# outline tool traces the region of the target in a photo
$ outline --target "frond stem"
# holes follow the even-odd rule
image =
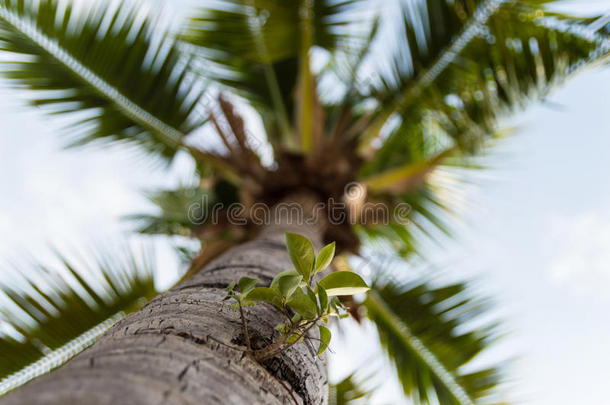
[[[252,27],[251,31],[258,51],[263,57],[263,66],[265,79],[269,88],[272,101],[279,116],[280,126],[282,130],[282,136],[286,138],[287,146],[293,146],[292,131],[288,118],[287,112],[284,103],[282,99],[281,92],[277,78],[271,62],[269,54],[264,38],[254,2],[252,0],[249,2],[250,8],[249,19]]]
[[[182,146],[181,140],[186,134],[165,123],[152,115],[132,101],[118,90],[81,63],[74,57],[60,46],[57,41],[40,32],[31,22],[25,20],[3,6],[0,6],[0,18],[34,43],[46,52],[85,82],[122,109],[126,115],[153,130],[162,137],[163,141],[169,146],[178,147]]]

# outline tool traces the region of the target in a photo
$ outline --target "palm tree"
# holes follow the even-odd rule
[[[184,235],[206,246],[198,252],[183,252],[191,263],[181,282],[158,296],[153,283],[153,264],[141,250],[87,254],[82,262],[62,259],[60,268],[20,268],[22,283],[1,285],[8,302],[1,310],[0,375],[4,392],[60,365],[94,342],[93,346],[59,368],[0,399],[2,404],[220,403],[327,403],[329,389],[323,360],[317,360],[310,339],[262,363],[244,355],[239,314],[222,302],[227,285],[241,277],[256,277],[265,285],[278,273],[292,267],[283,243],[287,230],[307,236],[318,247],[335,240],[338,254],[333,267],[348,267],[350,256],[366,258],[374,286],[363,299],[347,302],[354,318],[373,323],[405,393],[417,403],[466,404],[497,402],[501,366],[463,368],[496,338],[495,328],[489,325],[464,327],[484,312],[487,302],[471,297],[464,283],[439,285],[388,269],[371,248],[391,249],[394,262],[416,256],[422,240],[447,232],[453,202],[445,197],[443,173],[477,167],[473,158],[486,151],[498,135],[497,120],[547,94],[554,87],[583,67],[606,62],[610,53],[610,28],[605,18],[576,17],[550,11],[550,0],[432,0],[388,2],[383,11],[371,0],[249,0],[203,1],[176,33],[161,17],[138,9],[138,3],[101,1],[90,4],[68,0],[0,0],[0,48],[15,57],[1,71],[14,85],[32,90],[31,104],[71,117],[70,145],[127,143],[167,164],[178,154],[188,154],[196,163],[196,183],[154,192],[149,197],[159,208],[159,215],[133,215],[142,234]],[[257,339],[273,341],[279,333],[273,329],[282,315],[271,306],[257,305],[245,309],[251,332]],[[332,403],[357,403],[368,395],[357,374],[330,388]],[[264,133],[254,133],[243,111],[261,121]],[[318,211],[319,203],[333,202],[334,212]],[[293,207],[310,220],[295,222]]]

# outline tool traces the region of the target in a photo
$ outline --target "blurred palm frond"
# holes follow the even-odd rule
[[[582,65],[607,57],[610,53],[610,36],[607,23],[597,24],[598,18],[572,16],[549,12],[541,6],[549,1],[456,1],[429,0],[415,4],[404,5],[397,46],[388,61],[383,58],[375,71],[379,72],[369,87],[368,96],[379,101],[369,129],[361,138],[365,146],[375,139],[382,144],[361,173],[365,178],[394,168],[412,165],[421,157],[428,158],[454,145],[467,152],[476,152],[490,135],[495,133],[498,118],[534,100],[540,100],[557,84]]]
[[[0,50],[15,54],[14,61],[4,64],[0,72],[17,85],[35,91],[30,103],[39,106],[46,106],[52,113],[70,115],[74,123],[70,127],[70,146],[76,146],[98,140],[103,140],[134,143],[165,159],[171,159],[183,143],[185,136],[204,123],[204,117],[198,106],[205,87],[197,76],[191,72],[188,59],[178,48],[137,6],[101,1],[77,12],[71,2],[23,0],[0,0]]]
[[[209,194],[200,188],[196,187],[183,187],[171,190],[160,190],[147,193],[146,196],[157,208],[159,212],[157,215],[145,214],[134,214],[126,217],[127,220],[135,222],[138,225],[137,232],[145,234],[158,234],[171,235],[192,236],[194,230],[199,224],[195,221],[204,220],[204,216],[209,214],[208,209],[210,205]]]
[[[207,76],[250,101],[263,119],[269,139],[275,142],[285,133],[290,133],[295,111],[294,89],[297,85],[299,73],[299,57],[307,54],[311,45],[333,52],[351,52],[359,47],[366,40],[368,32],[365,26],[361,12],[365,7],[367,0],[314,0],[310,2],[288,2],[273,0],[232,0],[219,3],[209,3],[200,8],[198,16],[191,18],[189,26],[181,39],[196,46],[202,51]],[[312,37],[305,41],[307,34]]]
[[[366,404],[372,392],[369,388],[365,388],[368,382],[368,379],[359,378],[356,373],[352,373],[340,381],[335,384],[330,384],[329,389],[329,405],[351,405]]]
[[[385,281],[375,284],[363,303],[369,318],[377,328],[382,346],[395,367],[404,392],[412,397],[415,403],[470,404],[486,403],[494,395],[500,381],[502,365],[474,368],[469,364],[496,339],[495,325],[471,325],[489,310],[487,302],[470,296],[465,285],[461,283],[435,287],[429,283],[413,282]]]
[[[497,125],[498,119],[534,100],[541,100],[555,86],[580,67],[607,58],[610,53],[610,26],[604,18],[571,16],[550,12],[544,8],[551,1],[454,1],[429,0],[402,3],[397,46],[393,47],[388,60],[380,50],[367,88],[359,87],[363,97],[375,100],[376,106],[371,116],[368,128],[360,137],[361,147],[368,158],[360,173],[373,201],[382,201],[389,206],[407,203],[411,211],[407,226],[396,221],[360,229],[368,238],[386,240],[403,256],[418,251],[417,241],[450,233],[448,215],[457,212],[463,199],[458,195],[465,180],[460,169],[480,167],[471,155],[482,155],[499,135]]]
[[[14,276],[12,281],[0,282],[0,384],[0,393],[14,388],[41,374],[61,365],[89,345],[107,328],[127,313],[135,311],[157,294],[154,284],[152,256],[149,252],[133,253],[125,249],[121,251],[87,254],[88,261],[71,261],[59,255],[59,266],[34,265],[15,266],[13,271],[4,272]]]
[[[210,224],[219,218],[213,218],[214,213],[214,209],[224,209],[239,201],[238,190],[230,183],[226,181],[219,181],[210,189],[204,189],[199,186],[183,186],[169,190],[157,190],[146,193],[147,198],[157,208],[158,214],[135,214],[127,216],[126,219],[134,222],[138,225],[137,232],[145,234],[156,234],[190,236],[196,236],[199,228],[205,224]]]

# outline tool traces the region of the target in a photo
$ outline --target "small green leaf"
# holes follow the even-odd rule
[[[318,284],[317,288],[318,292],[318,297],[321,313],[323,313],[327,310],[328,306],[328,296],[326,292],[325,288]]]
[[[254,302],[267,302],[272,304],[281,309],[282,303],[282,298],[280,294],[275,290],[268,287],[256,287],[248,292],[248,293],[244,298],[247,300]]]
[[[338,271],[330,274],[323,278],[317,285],[321,286],[325,289],[328,296],[351,295],[365,292],[369,290],[369,288],[363,279],[356,273],[349,271]]]
[[[280,291],[279,286],[279,281],[282,277],[287,276],[300,276],[302,277],[296,270],[293,269],[289,270],[283,271],[277,274],[273,279],[271,283],[270,288],[277,290],[278,292]]]
[[[227,290],[230,292],[232,292],[236,284],[236,283],[237,282],[233,281],[227,286]]]
[[[246,277],[241,277],[238,283],[238,286],[241,294],[244,295],[246,294],[254,288],[256,284],[259,280]]]
[[[300,314],[303,318],[308,320],[315,319],[317,315],[317,306],[311,299],[307,294],[305,294],[301,288],[297,288],[288,300],[287,303],[296,313]]]
[[[320,307],[319,307],[317,298],[315,294],[311,289],[310,287],[306,287],[307,294],[312,301],[316,306],[316,311],[319,316],[320,313]]]
[[[303,277],[295,274],[296,275],[284,275],[278,279],[278,287],[280,292],[283,297],[289,298],[292,294],[298,287]]]
[[[330,330],[324,326],[320,324],[318,326],[320,334],[320,344],[319,349],[317,353],[317,355],[321,355],[327,348],[331,340],[332,335]]]
[[[319,253],[316,259],[315,264],[315,270],[314,274],[324,270],[330,265],[335,254],[335,242],[332,242],[324,247]]]
[[[296,269],[303,277],[305,281],[309,280],[315,261],[315,251],[312,243],[305,237],[301,235],[292,233],[286,233],[286,243],[290,257]]]

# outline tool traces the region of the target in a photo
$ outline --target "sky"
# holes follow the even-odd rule
[[[514,120],[520,127],[515,136],[505,141],[503,157],[491,177],[478,191],[478,209],[468,217],[467,226],[448,255],[461,270],[479,272],[506,316],[512,333],[507,339],[521,357],[517,362],[514,377],[518,379],[522,398],[536,404],[607,403],[607,392],[602,388],[610,377],[607,361],[610,357],[608,311],[610,299],[610,192],[608,151],[610,146],[610,70],[583,73],[549,98],[558,107],[552,109],[540,104]]]
[[[429,249],[428,260],[437,273],[476,279],[476,290],[494,299],[497,316],[502,319],[508,333],[492,353],[491,358],[516,358],[509,369],[510,397],[515,403],[545,405],[608,403],[607,389],[610,373],[607,363],[610,358],[610,323],[607,316],[610,303],[610,161],[610,68],[581,72],[542,103],[502,123],[517,130],[493,148],[489,168],[477,176],[476,187],[467,194],[470,206],[455,227],[454,239],[445,241],[441,248]],[[23,253],[49,258],[48,245],[70,250],[100,240],[113,239],[132,228],[120,216],[151,209],[138,191],[175,184],[189,172],[190,162],[181,158],[167,171],[156,168],[124,148],[62,150],[63,122],[25,105],[25,95],[0,81],[0,264],[18,262]],[[372,343],[372,333],[362,334],[349,329],[351,344],[338,337],[333,346],[332,376],[337,378],[355,366],[370,362],[384,366]],[[159,285],[167,285],[178,273],[178,263],[162,240],[156,240],[158,260],[164,270]],[[562,6],[575,11],[610,10],[609,1],[588,1],[589,10],[574,2]],[[397,387],[385,384],[373,403],[396,403]],[[387,367],[379,374],[386,377],[393,371]],[[363,354],[354,363],[354,353]]]

